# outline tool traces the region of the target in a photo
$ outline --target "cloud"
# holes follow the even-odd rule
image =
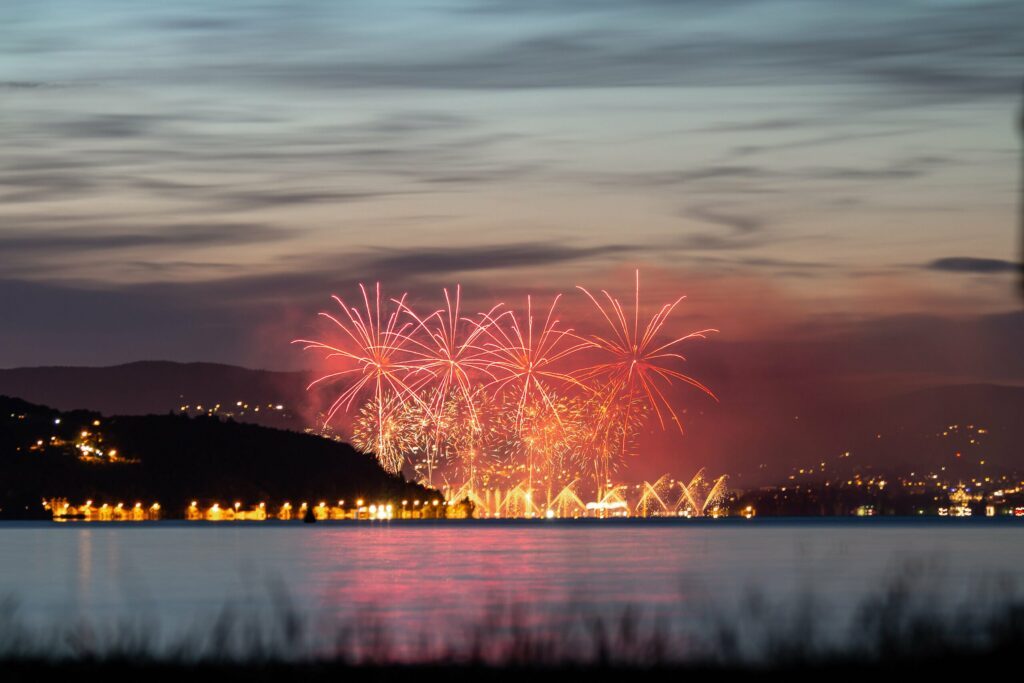
[[[754,145],[744,145],[733,148],[733,152],[738,156],[743,156],[781,150],[816,147],[877,138],[904,135],[914,132],[913,129],[904,128],[896,130],[883,130],[870,132],[840,133],[827,134],[779,143]],[[747,130],[755,130],[753,127]],[[770,130],[764,128],[760,130]]]
[[[547,0],[471,0],[458,10],[462,12],[501,15],[518,15],[527,14],[543,16],[571,14],[577,16],[583,13],[608,14],[616,15],[623,12],[623,4],[617,0],[563,0],[557,3],[552,3]],[[755,4],[761,0],[688,0],[684,3],[677,0],[635,0],[628,6],[628,11],[663,11],[677,16],[700,15],[715,11],[727,11],[743,5]]]
[[[442,249],[387,251],[370,260],[363,268],[371,273],[393,273],[408,276],[504,269],[528,266],[541,266],[574,261],[612,254],[624,254],[636,248],[626,245],[603,245],[591,247],[576,247],[550,242],[529,242],[515,244]]]
[[[209,198],[217,204],[220,209],[229,211],[271,208],[294,205],[308,205],[320,203],[346,203],[391,196],[405,193],[384,191],[321,191],[319,190],[286,190],[257,190],[242,192],[209,193]]]
[[[955,163],[954,159],[938,156],[919,156],[900,160],[873,167],[851,167],[835,166],[813,167],[797,172],[809,180],[816,179],[824,180],[857,181],[893,180],[911,179],[923,176],[935,168]]]
[[[923,155],[899,159],[873,166],[802,166],[790,168],[772,167],[766,165],[714,163],[673,171],[590,174],[587,179],[599,185],[622,186],[638,188],[659,188],[677,185],[685,187],[688,192],[703,190],[718,191],[724,189],[734,191],[771,192],[772,188],[765,186],[765,181],[797,181],[801,183],[839,181],[867,182],[915,179],[926,175],[936,168],[955,163],[956,159],[935,155]],[[722,219],[710,222],[726,223]],[[760,181],[758,186],[749,181]]]
[[[838,270],[836,264],[823,261],[809,261],[757,256],[745,256],[735,253],[742,248],[748,246],[755,248],[767,243],[768,239],[756,242],[751,241],[749,245],[723,237],[717,240],[713,236],[704,235],[702,240],[683,239],[683,245],[677,243],[667,247],[678,253],[677,261],[687,264],[697,272],[706,273],[713,273],[715,277],[763,277],[801,279],[817,278],[832,275]],[[713,255],[706,252],[713,249],[723,251],[734,250],[728,256]],[[690,255],[686,252],[701,252]],[[715,324],[712,319],[708,324]]]
[[[797,129],[819,126],[828,122],[822,119],[809,117],[799,118],[784,118],[758,119],[742,122],[716,124],[699,128],[694,132],[707,133],[727,133],[771,131]]]
[[[436,277],[448,278],[457,274],[489,272],[489,277],[503,278],[503,271],[571,263],[604,256],[619,256],[637,251],[636,246],[611,244],[582,247],[550,241],[444,248],[378,249],[337,253],[295,254],[281,260],[277,269],[259,273],[192,282],[179,283],[180,292],[205,292],[215,289],[223,296],[241,305],[269,299],[289,299],[294,302],[317,301],[325,292],[342,291],[353,288],[360,282],[384,281],[403,286]],[[141,289],[151,287],[162,288],[164,283],[136,285]]]
[[[770,237],[760,234],[767,223],[764,217],[738,213],[733,210],[724,211],[710,206],[699,206],[685,210],[683,216],[726,228],[727,232],[688,232],[682,236],[682,240],[676,247],[685,250],[716,250],[739,249],[757,246],[769,241]]]
[[[68,41],[74,40],[76,59],[92,50],[103,53],[98,70],[86,61],[81,70],[93,79],[110,75],[136,83],[214,83],[228,87],[251,83],[281,88],[489,90],[567,88],[826,86],[845,84],[874,89],[876,97],[857,98],[857,107],[900,107],[909,103],[962,101],[978,97],[1003,97],[1016,91],[1023,52],[1018,28],[1024,21],[1024,8],[1014,0],[973,3],[894,3],[883,0],[866,0],[849,9],[837,3],[793,4],[781,0],[590,2],[511,2],[500,0],[398,8],[386,4],[331,3],[282,8],[268,4],[233,8],[195,7],[185,16],[154,9],[129,22],[107,7],[90,11],[90,35],[79,35],[75,21],[64,24],[26,14],[8,51],[32,49],[39,59],[50,57],[68,73]],[[133,60],[137,45],[146,40],[171,59]],[[288,59],[281,61],[267,45],[290,45]],[[36,83],[27,75],[5,83]],[[64,15],[74,16],[75,3],[69,3]],[[127,38],[110,41],[109,32]]]
[[[428,131],[464,131],[477,122],[465,115],[448,112],[429,110],[401,110],[386,113],[368,122],[351,126],[351,130],[385,136],[406,135]]]
[[[0,231],[0,252],[11,253],[44,252],[49,255],[71,254],[87,250],[125,249],[143,247],[195,247],[246,244],[281,240],[290,236],[288,231],[266,224],[256,223],[192,224],[166,224],[148,232],[89,232],[78,230],[73,232],[68,230],[48,231],[35,230],[31,232]]]
[[[233,31],[242,27],[244,22],[224,17],[203,17],[193,16],[187,17],[183,16],[163,20],[153,23],[157,28],[175,31],[197,32],[216,31]]]
[[[512,270],[540,265],[555,266],[631,250],[627,245],[576,246],[552,242],[521,243],[449,249],[376,250],[368,252],[307,255],[288,260],[280,270],[225,276],[223,272],[211,277],[205,269],[209,264],[159,262],[151,282],[114,284],[91,281],[34,281],[0,276],[0,321],[0,366],[61,363],[97,364],[145,359],[208,360],[280,367],[304,361],[301,354],[289,355],[288,342],[303,325],[316,325],[315,311],[329,303],[329,293],[351,294],[359,282],[385,281],[394,295],[403,286],[436,293],[442,279],[449,285],[451,274],[490,271],[488,281],[496,279],[514,291],[543,284],[510,277]],[[275,325],[275,345],[272,351],[253,342],[254,330]],[[125,241],[101,238],[83,243],[92,248],[126,246]],[[196,276],[185,280],[163,279],[170,271],[192,270]],[[294,328],[286,330],[280,319],[297,316]],[[81,244],[68,238],[60,247],[73,250]],[[40,250],[42,241],[19,245]],[[193,236],[202,243],[204,230]],[[144,237],[136,243],[150,244],[152,240]],[[215,229],[209,239],[217,239]]]
[[[476,22],[490,20],[456,8],[446,26],[453,40],[418,50],[416,39],[399,49],[381,52],[369,43],[356,60],[322,51],[321,55],[275,63],[255,58],[241,75],[302,87],[347,88],[481,89],[488,90],[561,88],[662,87],[743,87],[773,85],[828,85],[842,82],[873,87],[877,97],[861,98],[858,105],[874,108],[1005,95],[1015,90],[1019,75],[1013,64],[1024,55],[1016,28],[1024,21],[1024,11],[1017,2],[994,2],[976,6],[898,5],[879,0],[859,4],[856,14],[837,10],[833,4],[800,9],[775,1],[732,3],[729,12],[714,12],[710,3],[608,3],[595,10],[587,4],[549,3],[538,23],[538,8],[502,3],[475,8],[503,12],[504,30],[485,43],[474,38]],[[747,23],[773,15],[787,18],[762,31],[747,31]]]
[[[397,107],[351,122],[326,124],[301,117],[297,120],[252,120],[251,113],[199,109],[168,113],[145,112],[70,116],[53,109],[41,113],[24,110],[12,119],[12,144],[0,162],[0,201],[6,204],[82,200],[93,197],[140,199],[139,194],[179,203],[174,212],[232,212],[317,204],[343,204],[385,197],[457,190],[458,186],[503,181],[543,170],[543,158],[524,162],[502,159],[496,147],[517,137],[507,133],[480,132],[471,118],[438,110]]]
[[[385,3],[317,3],[285,8],[271,5],[141,9],[128,15],[105,3],[83,10],[72,0],[58,0],[55,12],[22,12],[16,26],[0,26],[5,152],[0,159],[0,256],[7,277],[79,277],[94,284],[143,280],[140,290],[159,295],[156,281],[183,281],[173,294],[207,309],[220,302],[301,301],[366,278],[437,281],[459,271],[482,283],[529,273],[541,288],[574,271],[636,259],[741,274],[807,273],[841,279],[856,271],[846,262],[815,269],[807,230],[843,230],[855,248],[875,238],[879,224],[898,223],[904,244],[949,238],[961,219],[992,226],[990,196],[1013,163],[994,126],[1017,96],[1024,5],[1006,2],[953,6],[949,3],[788,3],[783,0],[636,0],[419,3],[398,9]],[[959,161],[940,186],[957,187],[960,216],[934,219],[934,201],[953,202],[932,183],[914,182]],[[918,281],[944,284],[922,270],[970,271],[914,263]],[[980,237],[978,253],[997,253],[995,229]],[[292,243],[276,224],[311,226]],[[576,231],[579,242],[537,238],[554,225],[559,236]],[[908,245],[890,255],[903,263],[923,260]],[[525,231],[486,234],[495,223]],[[847,201],[840,223],[830,219],[839,201]],[[152,59],[138,60],[138,45],[146,45]],[[391,248],[409,244],[430,244],[427,250]],[[269,48],[288,45],[286,58]],[[972,107],[933,106],[967,101]]]
[[[991,274],[1017,272],[1022,269],[1022,263],[998,259],[967,257],[945,257],[930,262],[924,265],[924,269],[946,272],[982,274]]]
[[[330,292],[351,290],[360,282],[385,281],[401,287],[439,277],[446,280],[454,274],[489,272],[489,277],[503,278],[502,271],[571,263],[602,256],[617,256],[635,251],[635,247],[614,244],[580,247],[554,242],[523,242],[511,244],[439,249],[397,249],[294,255],[281,259],[276,268],[269,266],[258,272],[192,277],[183,281],[169,282],[158,279],[131,285],[131,290],[154,299],[173,298],[184,307],[195,306],[197,310],[227,306],[241,310],[270,301],[288,301],[295,305],[313,305]],[[121,287],[100,282],[66,282],[52,285],[88,291],[121,291]],[[183,262],[185,271],[211,268],[210,264]],[[177,269],[172,261],[161,261],[160,273]],[[62,248],[74,250],[77,244],[69,240]],[[217,300],[211,300],[209,292],[217,292]],[[113,244],[120,246],[122,242],[111,240]],[[99,248],[96,242],[89,246]]]
[[[31,202],[66,198],[90,191],[97,186],[96,178],[79,173],[75,173],[64,170],[55,170],[49,171],[42,170],[29,172],[0,173],[0,190],[8,190],[0,194],[3,203]]]
[[[709,164],[680,170],[633,173],[601,173],[588,175],[587,179],[599,185],[618,187],[663,187],[676,185],[723,181],[739,181],[769,178],[774,174],[765,167],[750,165],[722,164]]]
[[[831,271],[835,269],[835,265],[830,263],[820,262],[797,261],[786,259],[778,259],[763,257],[752,257],[748,258],[740,259],[736,262],[745,266],[763,268],[776,269],[780,269],[787,272],[799,272],[806,275],[808,271]]]
[[[753,216],[721,211],[708,207],[697,207],[687,210],[687,214],[699,220],[724,226],[739,234],[750,234],[763,228],[767,222],[762,218]]]
[[[0,81],[0,88],[15,89],[36,89],[56,86],[56,84],[40,81]]]
[[[99,114],[71,120],[50,122],[47,127],[49,131],[69,138],[123,138],[140,137],[153,132],[158,125],[167,121],[179,120],[179,117],[144,114]]]

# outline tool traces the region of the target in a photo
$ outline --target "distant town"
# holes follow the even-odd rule
[[[570,486],[550,487],[531,496],[495,485],[470,497],[461,492],[429,489],[380,472],[372,462],[337,439],[236,423],[239,411],[287,411],[283,404],[250,405],[240,401],[228,408],[181,405],[177,415],[109,418],[86,411],[63,412],[13,399],[4,399],[5,500],[0,515],[74,521],[129,522],[177,519],[200,522],[288,520],[324,521],[335,520],[370,521],[485,518],[594,518],[840,516],[1024,517],[1024,476],[1015,471],[989,471],[982,459],[972,466],[979,474],[964,476],[964,467],[955,474],[944,466],[934,471],[883,471],[871,465],[859,466],[849,451],[811,466],[793,469],[783,483],[747,488],[733,486],[726,475],[705,476],[703,470],[689,480],[666,476],[652,482],[610,484],[597,500],[587,500]],[[164,451],[150,447],[170,430],[181,445],[195,437],[211,444],[211,450],[191,462],[183,452],[177,452],[177,466],[195,462],[172,488],[147,485],[154,465],[162,461]],[[274,485],[279,457],[313,447],[331,449],[346,495],[337,498],[338,487],[325,487],[321,464],[297,470],[302,481]],[[936,433],[939,438],[965,438],[970,445],[987,435],[985,426],[951,424]],[[287,441],[288,447],[261,455],[250,447],[271,437]],[[208,472],[215,459],[229,459],[245,453],[236,463],[239,482],[231,481],[231,468]],[[355,478],[346,467],[356,463],[369,472]],[[252,471],[266,466],[265,482]],[[141,475],[130,481],[123,475],[132,471]],[[216,482],[227,480],[219,496]],[[112,445],[130,443],[128,452]]]
[[[373,457],[349,446],[344,436],[312,420],[304,388],[309,376],[206,364],[144,362],[106,368],[30,368],[0,371],[0,394],[24,398],[0,398],[0,517],[100,521],[191,520],[195,521],[334,520],[372,521],[453,518],[695,518],[805,516],[1024,517],[1024,479],[1016,453],[1023,392],[1005,387],[940,388],[937,394],[917,393],[848,417],[849,428],[833,435],[821,428],[784,458],[768,453],[745,468],[708,459],[696,474],[675,463],[664,477],[641,477],[627,466],[597,491],[569,476],[535,482],[531,491],[515,484],[524,477],[513,467],[496,466],[473,486],[420,485],[424,472],[409,468],[396,477],[383,471]],[[800,419],[791,430],[815,430],[812,419]]]

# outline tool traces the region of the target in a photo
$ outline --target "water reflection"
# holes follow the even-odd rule
[[[302,611],[338,620],[370,617],[396,633],[452,632],[500,607],[513,607],[533,622],[557,627],[581,612],[608,615],[632,605],[688,626],[707,617],[709,610],[730,610],[754,586],[779,603],[812,591],[825,598],[840,612],[851,609],[888,569],[907,557],[941,557],[951,586],[964,586],[986,573],[1020,576],[1024,561],[1024,528],[1010,527],[735,525],[590,526],[546,524],[527,526],[445,525],[342,525],[193,526],[167,523],[154,527],[0,526],[0,595],[17,595],[25,615],[41,621],[84,616],[100,620],[136,613],[143,607],[170,630],[196,624],[232,600],[251,606],[271,603],[271,585],[280,583]]]
[[[91,530],[85,528],[77,537],[78,556],[77,561],[77,585],[76,596],[80,600],[88,601],[91,594],[91,585],[93,577],[92,536]]]

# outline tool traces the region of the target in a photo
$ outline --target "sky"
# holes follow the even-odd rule
[[[322,2],[0,2],[0,365],[103,365],[143,359],[206,360],[277,369],[304,368],[312,361],[288,342],[307,335],[333,292],[351,298],[359,281],[375,282],[430,309],[444,287],[461,282],[470,306],[566,293],[562,310],[584,327],[598,323],[574,284],[628,294],[637,267],[650,305],[685,294],[680,329],[720,328],[704,359],[696,350],[691,375],[761,373],[763,384],[813,368],[859,380],[1024,382],[1024,327],[1016,279],[1021,87],[1024,70],[1024,3],[738,0]]]

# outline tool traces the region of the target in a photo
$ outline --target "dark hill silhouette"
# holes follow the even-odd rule
[[[428,497],[429,490],[382,471],[372,456],[356,452],[350,446],[316,436],[211,418],[174,415],[118,416],[107,418],[90,411],[61,412],[15,399],[0,396],[0,506],[8,515],[27,506],[36,510],[43,498],[64,497],[79,503],[85,501],[159,502],[169,516],[181,516],[191,500],[229,504],[236,500],[250,506],[265,501],[269,506],[287,501],[390,500]],[[112,448],[124,462],[83,462],[76,444],[87,442],[108,453]]]
[[[850,463],[862,467],[966,467],[971,462],[975,475],[981,458],[955,458],[957,438],[937,439],[936,434],[944,424],[976,424],[988,429],[979,446],[966,440],[960,453],[983,456],[987,465],[1024,469],[1024,419],[1024,387],[979,384],[929,387],[899,394],[858,391],[850,395],[840,389],[825,391],[815,383],[780,392],[765,402],[763,390],[748,387],[759,379],[724,380],[713,372],[706,379],[721,390],[722,404],[702,406],[697,396],[685,397],[692,410],[685,418],[687,437],[680,447],[689,460],[681,466],[674,455],[643,475],[655,477],[671,468],[709,465],[735,476],[747,472],[748,477],[733,477],[737,486],[776,483],[789,474],[790,468],[812,465],[846,451],[854,453]],[[236,421],[300,431],[309,426],[315,413],[307,407],[311,397],[305,390],[310,376],[302,372],[273,372],[209,363],[141,362],[103,368],[47,367],[0,370],[0,393],[65,410],[81,408],[125,416],[176,411],[185,403],[208,407],[216,403]],[[260,412],[238,410],[234,404],[240,400],[265,407]],[[675,445],[650,448],[652,461],[675,449]],[[285,410],[265,410],[268,404],[285,406]],[[769,463],[769,468],[759,473],[758,463]],[[644,464],[633,461],[631,470]]]

